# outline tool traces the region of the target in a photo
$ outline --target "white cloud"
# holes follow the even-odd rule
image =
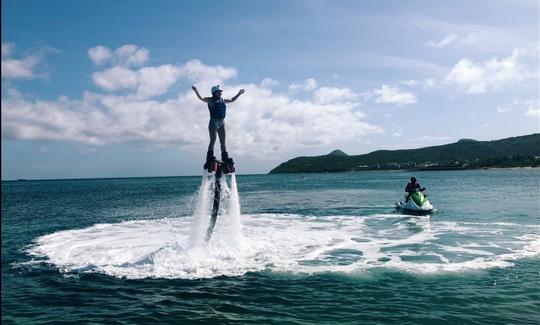
[[[491,123],[487,122],[484,123],[479,125],[478,128],[487,128],[491,126]]]
[[[532,106],[528,107],[525,113],[525,115],[529,116],[538,117],[536,118],[540,117],[540,105],[535,105],[537,106]]]
[[[405,81],[401,81],[400,83],[406,86],[415,86],[419,83],[418,82],[417,80],[403,80]]]
[[[464,37],[460,38],[459,42],[468,46],[469,46],[481,43],[482,39],[485,39],[489,37],[489,33],[485,31],[477,31],[479,32],[474,32],[470,33]]]
[[[98,66],[108,63],[118,66],[128,67],[133,66],[131,67],[141,66],[149,60],[149,52],[146,48],[131,44],[127,44],[120,47],[113,51],[106,47],[101,45],[88,49],[88,55],[95,65]]]
[[[426,46],[430,47],[443,48],[447,46],[458,39],[458,35],[456,34],[450,34],[439,41],[435,41],[431,40],[426,43]]]
[[[202,63],[198,60],[192,60],[185,63],[182,67],[182,71],[187,79],[191,81],[198,82],[204,82],[210,90],[210,85],[217,84],[222,84],[224,80],[232,78],[237,76],[237,71],[233,68],[227,68],[219,65],[217,66],[209,66]]]
[[[173,85],[181,75],[181,69],[175,66],[168,64],[167,64],[156,67],[146,67],[137,71],[138,82],[137,93],[139,95],[145,97],[160,95],[166,92],[172,84]]]
[[[322,87],[314,92],[314,99],[315,103],[320,104],[345,103],[356,102],[359,96],[352,91],[351,89],[347,88],[338,88],[326,87]]]
[[[289,151],[297,148],[328,145],[348,140],[356,139],[368,134],[382,132],[380,128],[362,121],[362,114],[353,108],[358,103],[330,102],[321,103],[299,100],[283,95],[273,95],[267,90],[250,85],[245,86],[247,96],[234,103],[236,107],[231,112],[229,123],[231,129],[230,134],[237,134],[242,136],[234,138],[233,143],[236,152],[263,158],[267,156]],[[264,118],[266,113],[271,113],[271,118]]]
[[[141,97],[149,97],[163,94],[168,91],[170,87],[180,78],[181,72],[180,68],[169,64],[166,64],[155,67],[145,67],[135,71],[122,67],[117,66],[100,72],[94,72],[92,77],[96,85],[108,91],[127,90],[134,90],[137,95]]]
[[[510,106],[498,106],[497,108],[497,112],[500,113],[505,113],[510,112],[514,109]]]
[[[415,15],[414,17],[406,16],[408,20],[407,23],[413,23],[420,31],[429,31],[438,35],[443,35],[439,38],[426,43],[426,46],[442,45],[442,48],[452,47],[458,49],[476,53],[504,53],[510,48],[522,46],[538,39],[537,26],[525,23],[524,21],[516,24],[490,25],[484,25],[476,23],[467,24],[462,21],[457,23],[446,21],[435,20],[424,16]],[[515,1],[511,3],[514,9],[518,3]],[[454,38],[450,35],[458,35]],[[444,44],[445,38],[448,44]]]
[[[447,47],[452,44],[460,44],[468,47],[476,45],[480,45],[488,43],[493,43],[492,38],[504,38],[508,37],[506,32],[493,29],[489,30],[484,29],[479,31],[470,32],[463,36],[453,33],[444,37],[438,41],[429,40],[425,45],[429,47],[442,48]]]
[[[521,111],[527,116],[539,117],[540,109],[540,101],[537,99],[521,99],[515,98],[509,103],[501,106],[497,106],[497,112],[500,113],[516,112]]]
[[[423,88],[426,89],[432,88],[436,86],[437,84],[437,80],[432,78],[429,78],[423,82]]]
[[[366,64],[372,67],[377,66],[394,69],[401,69],[416,72],[423,71],[430,74],[439,74],[447,70],[442,66],[433,62],[420,60],[406,57],[384,55],[378,54],[368,54],[361,56],[361,60]]]
[[[112,57],[112,53],[110,49],[104,46],[100,45],[89,49],[88,54],[93,63],[98,66],[103,64],[107,62]]]
[[[449,140],[450,138],[446,136],[437,136],[425,135],[421,135],[420,138],[421,141],[425,141],[430,142],[436,141]]]
[[[537,71],[538,65],[538,44],[535,47],[526,49],[515,49],[511,56],[500,59],[496,57],[482,63],[478,63],[468,59],[463,59],[457,62],[443,80],[444,83],[456,86],[471,94],[477,94],[484,93],[491,90],[498,90],[512,84],[521,82],[527,79],[537,77],[537,73],[532,71]]]
[[[310,78],[305,81],[305,89],[309,91],[314,89],[317,88],[317,81],[314,79]]]
[[[514,98],[510,103],[502,105],[503,106],[497,106],[497,112],[502,113],[513,112],[511,111],[522,109],[527,107],[536,102],[533,100],[521,100],[517,98]]]
[[[1,72],[2,78],[13,79],[28,79],[37,78],[34,72],[34,68],[39,62],[32,58],[26,58],[22,60],[10,59],[2,60],[1,65]]]
[[[15,48],[15,44],[10,42],[6,42],[1,44],[1,55],[2,57],[6,56],[10,57],[13,53]]]
[[[110,91],[114,91],[124,89],[133,89],[137,87],[138,83],[137,77],[137,73],[127,68],[117,66],[103,71],[93,73],[92,77],[95,84],[100,87],[106,90]]]
[[[197,83],[202,89],[206,88],[210,89],[213,85],[218,84],[222,85],[225,80],[235,77],[237,73],[235,69],[218,66],[210,66],[203,64],[197,60],[193,60],[181,65],[164,64],[159,66],[150,66],[133,69],[123,66],[116,66],[100,71],[94,72],[92,76],[94,82],[98,87],[111,92],[123,90],[131,91],[138,96],[143,97],[150,97],[167,93],[168,89],[182,78],[186,81]]]
[[[57,50],[49,47],[43,47],[35,49],[29,52],[24,56],[20,58],[13,58],[15,47],[16,47],[14,43],[2,43],[1,75],[4,79],[27,79],[44,78],[48,77],[47,73],[37,71],[40,66],[42,65],[45,55],[52,52],[57,52]]]
[[[139,66],[144,64],[149,58],[149,51],[145,48],[140,47],[135,45],[130,44],[128,45],[124,45],[115,50],[114,54],[114,58],[117,64],[121,65],[130,66]]]
[[[289,91],[292,92],[296,92],[300,90],[311,91],[317,88],[318,84],[316,80],[312,78],[308,78],[310,79],[306,79],[303,83],[299,84],[293,84],[289,85]]]
[[[380,89],[374,89],[372,92],[373,96],[375,96],[375,102],[378,103],[396,104],[399,106],[416,103],[417,101],[415,94],[409,92],[403,91],[397,87],[388,86],[383,84]]]
[[[13,91],[2,102],[2,137],[25,140],[71,141],[93,146],[106,145],[112,143],[133,143],[148,147],[174,146],[201,151],[208,143],[207,125],[208,121],[208,112],[204,103],[200,102],[189,88],[172,99],[159,100],[149,97],[167,90],[171,83],[180,80],[197,81],[198,85],[212,85],[216,80],[227,81],[236,75],[235,69],[218,66],[207,66],[195,60],[183,64],[141,68],[137,70],[116,66],[94,74],[96,84],[109,91],[128,90],[124,93],[111,93],[105,94],[86,92],[82,98],[74,100],[62,97],[52,101],[33,100]],[[315,96],[316,100],[301,100],[287,94],[273,94],[271,90],[255,84],[231,84],[225,86],[225,94],[234,93],[241,88],[246,89],[246,93],[229,107],[227,118],[228,148],[237,155],[258,158],[275,157],[298,148],[329,145],[360,138],[367,134],[382,132],[379,127],[364,122],[362,113],[356,109],[359,103],[355,94],[348,89],[322,87]]]
[[[260,87],[265,88],[271,88],[276,86],[280,83],[279,82],[273,79],[269,78],[264,78],[260,84]]]

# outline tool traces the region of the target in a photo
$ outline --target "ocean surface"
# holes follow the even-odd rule
[[[209,240],[203,240],[209,223],[214,190],[212,177],[184,177],[19,181],[2,181],[2,324],[81,323],[110,324],[199,324],[540,324],[540,169],[433,171],[414,173],[421,185],[427,187],[428,198],[437,210],[429,216],[408,216],[395,211],[393,203],[403,199],[403,191],[411,172],[365,172],[349,173],[227,176],[216,226]]]

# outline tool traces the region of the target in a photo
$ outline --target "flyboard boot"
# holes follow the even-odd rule
[[[222,152],[223,174],[235,173],[235,168],[233,159],[228,156],[228,152],[224,151],[226,152]]]
[[[213,154],[213,151],[208,151],[207,154],[206,161],[203,167],[203,169],[207,169],[209,173],[210,173],[217,170],[217,162],[216,158]]]

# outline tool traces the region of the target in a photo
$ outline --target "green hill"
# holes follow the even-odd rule
[[[380,150],[362,155],[348,155],[340,150],[335,150],[327,155],[307,157],[297,157],[281,164],[269,172],[271,173],[340,172],[364,170],[419,169],[455,169],[493,167],[513,167],[540,166],[540,133],[490,141],[479,141],[468,139],[462,139],[455,143],[416,149],[398,150]]]

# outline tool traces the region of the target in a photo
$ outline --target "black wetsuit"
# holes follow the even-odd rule
[[[417,191],[422,191],[426,189],[424,188],[422,188],[420,184],[417,182],[413,184],[412,183],[408,183],[405,189],[405,192],[409,193],[408,194],[406,198],[406,202],[408,202],[409,199],[411,194]]]
[[[413,184],[412,183],[408,183],[405,189],[405,193],[406,192],[410,194],[416,191],[422,190],[421,189],[421,187],[419,183],[417,182]]]

